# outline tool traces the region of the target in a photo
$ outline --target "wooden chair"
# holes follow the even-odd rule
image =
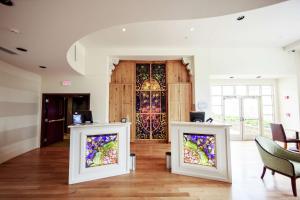
[[[283,127],[282,124],[277,124],[271,123],[272,137],[274,141],[284,142],[284,148],[287,149],[287,143],[295,143],[298,150],[300,149],[300,144],[299,135],[297,131],[296,134],[296,138],[287,138]]]

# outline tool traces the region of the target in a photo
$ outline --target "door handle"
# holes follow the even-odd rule
[[[66,120],[63,118],[60,119],[52,120],[47,121],[49,122],[47,123],[52,123],[62,121]]]

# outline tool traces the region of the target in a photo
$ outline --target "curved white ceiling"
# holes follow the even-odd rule
[[[77,0],[12,0],[16,3],[14,7],[7,7],[0,4],[0,45],[6,48],[13,50],[18,46],[26,48],[30,51],[26,53],[19,53],[19,55],[10,55],[0,52],[0,59],[15,65],[35,72],[40,73],[39,65],[44,65],[48,67],[47,72],[72,72],[66,61],[66,53],[71,44],[80,38],[94,31],[118,25],[145,21],[168,20],[193,19],[218,16],[254,9],[281,2],[285,0],[229,0],[225,1],[215,0],[155,0],[148,1],[140,0],[91,0],[87,1]],[[11,27],[20,30],[20,34],[8,32]]]
[[[237,21],[238,14],[232,14],[224,16],[200,19],[186,20],[161,21],[136,23],[125,25],[112,27],[95,32],[78,41],[87,48],[92,47],[99,47],[108,48],[112,47],[121,48],[188,48],[211,47],[216,47],[220,48],[225,47],[253,47],[257,48],[261,47],[266,48],[282,47],[287,45],[300,39],[300,0],[293,0],[283,3],[250,11],[246,11],[242,13],[245,17],[243,21]],[[126,32],[121,31],[126,27]]]

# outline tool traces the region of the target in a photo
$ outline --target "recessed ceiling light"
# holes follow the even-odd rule
[[[9,31],[16,34],[19,34],[20,32],[18,29],[14,28],[10,28]]]
[[[196,29],[193,27],[191,27],[190,30],[192,32]]]
[[[39,66],[39,68],[44,69],[48,68],[45,66]]]
[[[258,79],[262,78],[262,76],[256,76],[257,80]]]
[[[246,17],[243,15],[236,18],[238,19],[236,20],[240,21],[244,19]]]
[[[0,0],[0,3],[7,6],[13,6],[13,2],[10,0]]]
[[[17,47],[16,49],[23,52],[27,52],[28,50],[24,48],[20,47]]]
[[[125,32],[126,32],[126,28],[122,28],[122,31]]]
[[[236,78],[233,76],[228,77],[231,79],[232,79]]]

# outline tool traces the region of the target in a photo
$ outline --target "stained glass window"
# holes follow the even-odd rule
[[[184,155],[184,163],[201,165],[205,166],[216,167],[216,160],[215,135],[205,134],[198,134],[184,133],[183,135]]]
[[[161,139],[165,140],[167,137],[167,122],[166,99],[166,68],[165,64],[137,64],[136,67],[136,139]]]
[[[113,133],[115,134],[91,135],[87,136],[86,141],[86,168],[113,164],[117,164],[118,162],[118,149],[119,145],[118,141],[118,137],[117,133]]]

